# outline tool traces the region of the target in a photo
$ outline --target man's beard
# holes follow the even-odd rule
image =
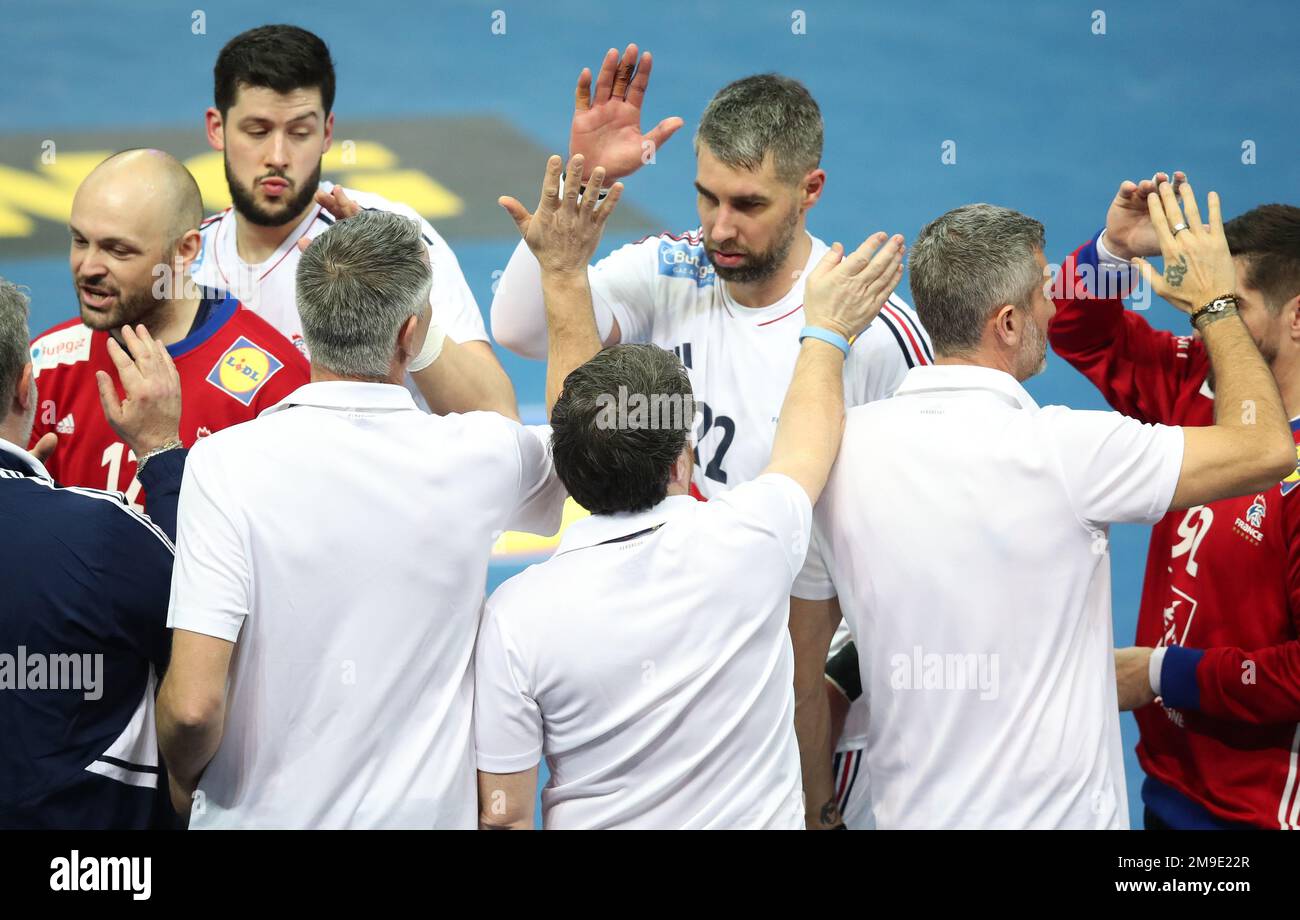
[[[779,229],[778,236],[772,247],[764,253],[746,253],[748,259],[744,264],[734,267],[724,267],[714,263],[710,254],[713,249],[720,247],[706,237],[705,241],[706,247],[705,252],[719,277],[726,281],[734,283],[752,283],[766,280],[774,274],[787,257],[794,243],[798,226],[799,212],[797,208],[792,208],[787,218]]]
[[[162,302],[155,298],[151,288],[132,290],[108,287],[104,277],[79,279],[74,276],[74,289],[77,295],[83,324],[95,331],[109,331],[119,329],[125,325],[136,325],[153,316]],[[117,302],[108,313],[98,310],[91,311],[83,302],[81,287],[83,283],[116,294]]]
[[[252,190],[241,185],[232,173],[228,157],[222,157],[229,190],[235,210],[247,220],[258,226],[279,227],[297,219],[314,198],[320,182],[321,166],[320,161],[299,191],[280,208],[273,211],[264,208],[257,203]],[[291,182],[283,172],[276,170],[258,179],[275,177]]]
[[[1024,346],[1021,352],[1020,371],[1019,379],[1023,381],[1041,373],[1046,369],[1047,337],[1043,330],[1039,327],[1027,307],[1026,310],[1026,325]]]

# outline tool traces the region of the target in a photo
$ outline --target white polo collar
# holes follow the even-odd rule
[[[697,499],[689,495],[673,495],[666,498],[646,511],[638,512],[592,515],[573,522],[564,531],[555,555],[621,539],[652,529],[691,510],[697,503]]]
[[[4,454],[4,459],[0,459],[0,465],[15,469],[19,464],[33,475],[52,481],[53,479],[41,462],[31,453],[19,446],[0,437],[0,454]]]
[[[384,411],[412,410],[419,411],[409,391],[404,387],[392,384],[357,381],[316,381],[301,386],[278,403],[262,411],[259,417],[297,406],[312,406],[337,410]]]
[[[969,365],[927,365],[915,367],[909,370],[895,393],[896,397],[918,394],[959,391],[966,392],[986,392],[1018,408],[1036,412],[1039,408],[1036,402],[1016,379],[1004,371],[989,367]]]

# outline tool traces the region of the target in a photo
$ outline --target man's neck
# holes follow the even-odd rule
[[[310,382],[384,383],[399,386],[405,386],[405,368],[390,368],[390,375],[385,379],[351,377],[340,375],[314,362],[310,366]]]
[[[239,258],[248,265],[259,265],[271,257],[299,224],[311,208],[316,206],[312,201],[308,206],[284,224],[276,226],[264,226],[252,223],[237,210],[234,211],[236,226],[236,247]]]
[[[186,337],[192,328],[200,303],[200,298],[164,301],[149,318],[142,320],[151,337],[159,341],[165,346],[173,345]],[[121,344],[118,329],[109,331]]]
[[[983,350],[963,355],[941,354],[936,353],[934,364],[939,366],[946,365],[958,365],[982,367],[1002,371],[1016,378],[1015,370],[1010,361],[997,354],[986,354]]]
[[[803,271],[811,253],[812,241],[804,228],[800,227],[794,244],[780,266],[773,273],[763,280],[745,283],[727,282],[728,292],[733,300],[741,306],[758,309],[772,305],[788,294]]]

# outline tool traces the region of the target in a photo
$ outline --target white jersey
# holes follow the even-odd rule
[[[303,238],[312,239],[327,231],[336,219],[315,203],[268,260],[251,266],[240,258],[236,244],[236,214],[231,207],[201,223],[202,249],[191,270],[197,284],[230,292],[248,308],[261,316],[306,353],[296,301],[296,272],[301,254],[296,244]],[[406,205],[391,202],[378,195],[344,188],[348,196],[364,209],[390,211],[418,221],[428,249],[433,278],[430,298],[433,319],[451,339],[459,343],[487,340],[483,318],[452,250],[427,221]],[[327,192],[334,188],[333,182],[321,181],[320,189]]]
[[[805,824],[800,765],[794,726],[793,657],[788,628],[788,594],[804,560],[813,511],[806,492],[787,476],[769,473],[704,503],[685,495],[669,496],[648,511],[588,516],[566,529],[556,556],[506,581],[489,600],[476,651],[475,731],[478,768],[484,772],[511,773],[529,769],[545,756],[551,777],[542,793],[543,825],[548,829],[657,828],[801,829]]]
[[[617,319],[623,343],[653,343],[676,353],[689,372],[698,408],[695,486],[705,499],[758,476],[769,462],[778,418],[798,357],[806,275],[826,253],[828,246],[814,237],[808,261],[791,290],[777,302],[759,309],[738,305],[708,260],[699,229],[679,236],[666,233],[621,247],[596,264],[589,273],[598,314],[603,306]],[[893,295],[877,319],[856,339],[845,367],[845,398],[848,407],[891,396],[911,366],[933,364],[931,345],[912,309]]]

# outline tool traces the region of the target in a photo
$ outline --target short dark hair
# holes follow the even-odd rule
[[[1288,301],[1300,293],[1300,207],[1281,204],[1264,204],[1225,223],[1225,234],[1232,256],[1243,257],[1247,263],[1246,284],[1263,294],[1266,307],[1275,313]]]
[[[688,373],[674,354],[650,344],[621,344],[607,348],[568,375],[552,413],[552,447],[557,474],[577,503],[595,515],[649,510],[665,498],[673,465],[686,447],[694,416],[694,402]]]
[[[221,49],[214,67],[214,104],[224,117],[235,101],[241,86],[268,88],[282,94],[305,88],[319,88],[326,116],[332,111],[335,94],[335,72],[328,47],[317,35],[296,26],[279,24],[257,27],[235,36]]]
[[[730,83],[715,94],[701,117],[696,136],[696,153],[702,141],[714,156],[733,169],[760,170],[769,151],[773,156],[777,176],[783,182],[794,183],[819,165],[823,144],[823,122],[819,107],[806,87],[799,81],[774,73],[746,77]]]

